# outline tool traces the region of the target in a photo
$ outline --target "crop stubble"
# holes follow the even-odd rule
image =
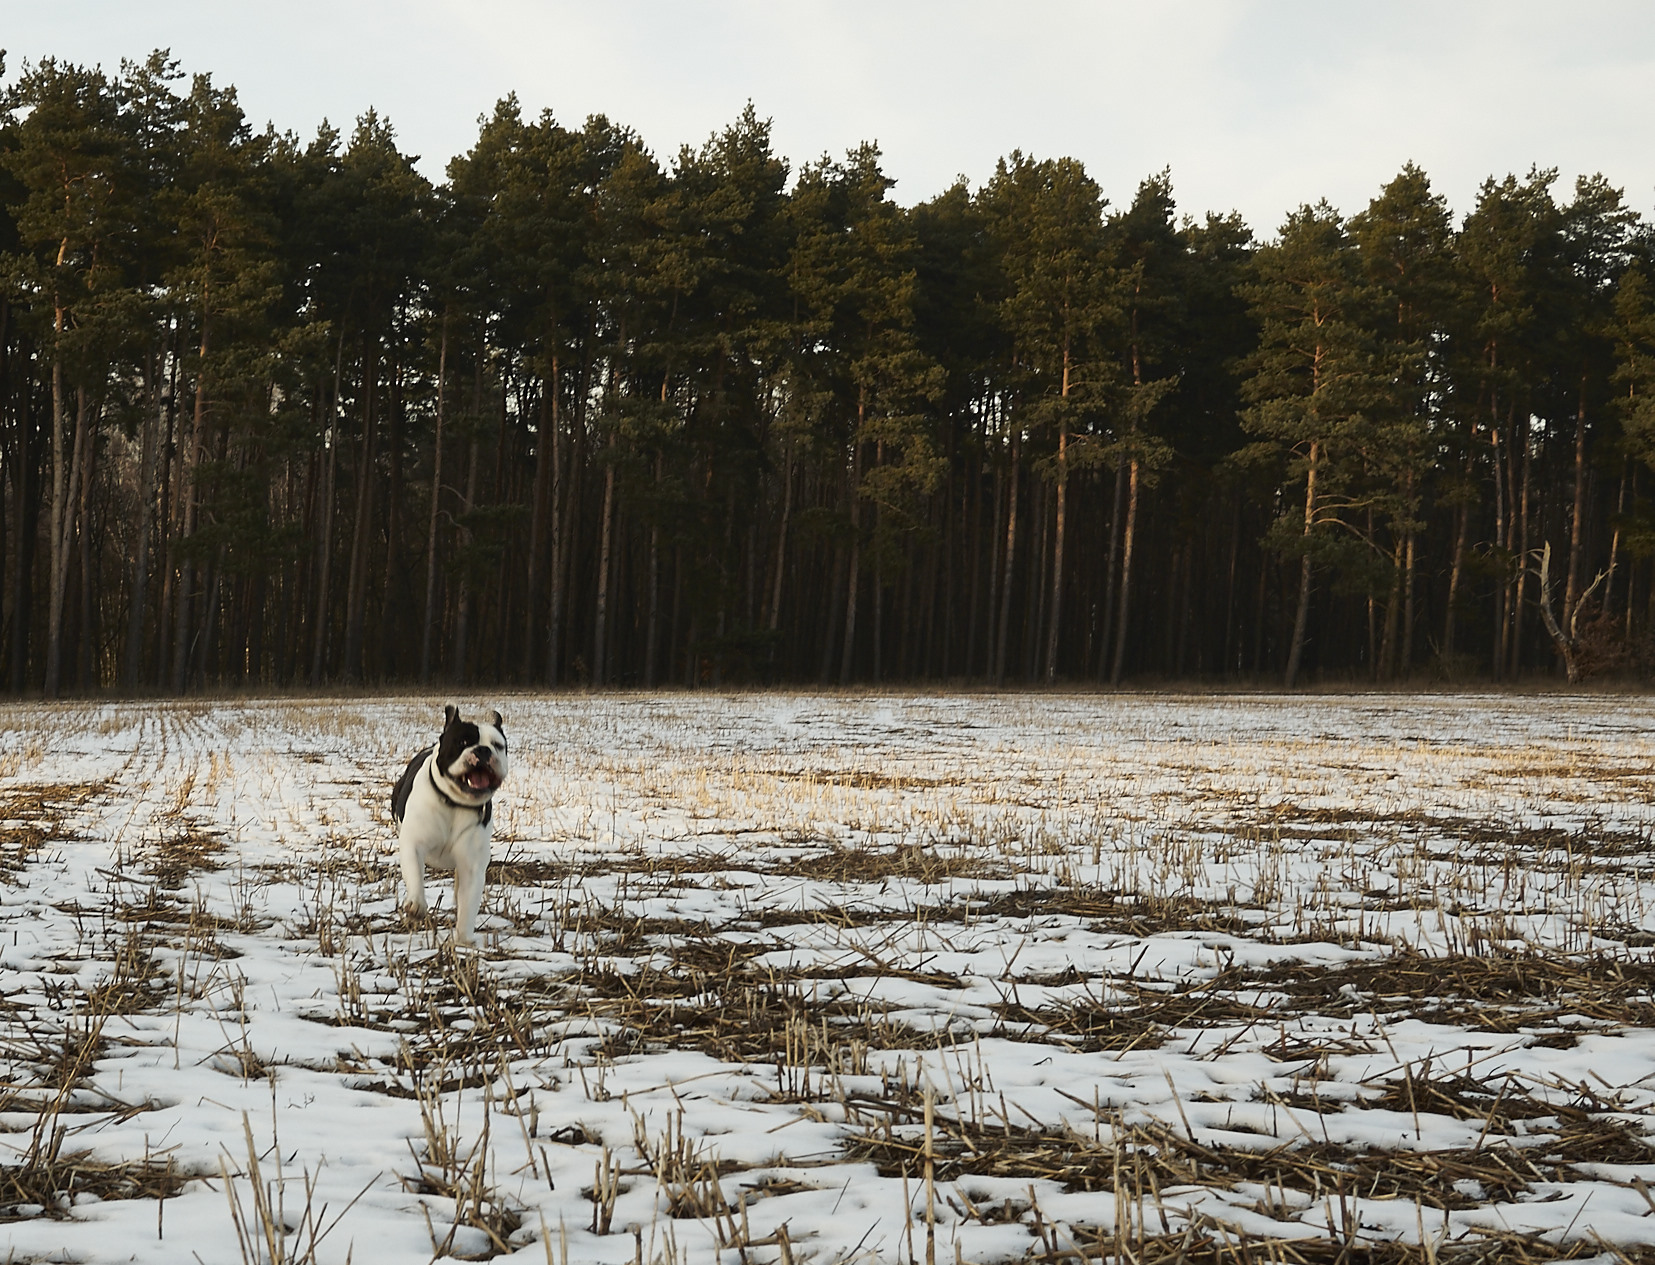
[[[1206,740],[1165,742],[1145,715],[1138,735],[1076,745],[1009,703],[1008,739],[975,764],[956,733],[942,750],[889,724],[874,742],[774,737],[707,745],[699,715],[721,703],[684,698],[651,760],[590,733],[581,752],[521,756],[484,904],[492,951],[458,956],[443,942],[444,916],[411,926],[401,914],[371,754],[358,777],[317,789],[313,846],[292,846],[312,805],[271,829],[282,850],[238,854],[237,777],[214,751],[196,769],[143,769],[157,805],[136,837],[98,831],[135,787],[134,774],[55,785],[13,776],[0,794],[0,867],[20,890],[56,850],[111,849],[82,892],[54,906],[76,933],[1,1002],[6,1072],[0,1107],[12,1154],[0,1168],[0,1217],[73,1218],[85,1199],[167,1201],[196,1183],[222,1183],[243,1256],[311,1260],[331,1228],[307,1202],[301,1217],[238,1201],[236,1180],[262,1190],[257,1143],[211,1167],[170,1152],[110,1157],[95,1145],[95,1123],[165,1108],[110,1093],[111,1019],[218,1009],[229,1021],[215,1070],[275,1086],[287,1065],[237,1032],[237,958],[260,940],[329,962],[336,988],[316,1021],[392,1039],[394,1057],[337,1055],[325,1070],[351,1090],[415,1102],[422,1124],[394,1181],[419,1197],[435,1254],[481,1260],[547,1236],[547,1255],[570,1246],[531,1191],[554,1192],[552,1152],[582,1155],[587,1236],[633,1235],[639,1259],[809,1259],[1255,1261],[1655,1260],[1641,1236],[1598,1233],[1594,1216],[1535,1230],[1509,1227],[1505,1213],[1603,1184],[1631,1192],[1655,1214],[1646,1094],[1636,1079],[1536,1075],[1500,1055],[1655,1034],[1646,746],[1617,740],[1477,744],[1322,732],[1251,740],[1217,722]],[[690,1053],[742,1082],[748,1099],[836,1128],[837,1153],[734,1160],[678,1117],[634,1113],[630,1140],[583,1121],[579,1103],[612,1104],[617,1069]],[[835,1168],[903,1185],[903,1231],[835,1255],[813,1245],[809,1216],[753,1218],[758,1207],[838,1186]],[[1131,1073],[1056,1086],[1041,1108],[995,1083],[1001,1060],[1043,1047]],[[568,726],[614,720],[628,702],[537,703]],[[865,723],[875,700],[813,699],[794,706]],[[615,1213],[641,1182],[655,1189],[649,1232]],[[1257,1074],[1200,1088],[1188,1068],[1242,1062]],[[237,759],[274,768],[284,754],[251,738]],[[1021,1228],[1022,1246],[971,1234],[972,1227]],[[994,700],[975,699],[972,726],[993,725]],[[197,790],[230,787],[209,812]],[[457,1121],[467,1092],[482,1123]],[[1160,1068],[1168,1094],[1142,1094]]]

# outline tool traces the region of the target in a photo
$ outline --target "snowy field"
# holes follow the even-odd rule
[[[7,707],[0,723],[0,1261],[183,1262],[742,1262],[1655,1260],[1655,944],[1655,746],[1646,699],[1595,698],[696,695],[465,698],[504,711],[514,764],[500,803],[478,953],[453,951],[447,875],[433,921],[414,926],[401,915],[388,789],[410,753],[436,736],[444,698]]]

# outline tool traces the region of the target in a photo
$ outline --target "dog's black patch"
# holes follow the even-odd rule
[[[459,720],[457,716],[449,719],[442,734],[439,746],[438,765],[446,774],[469,748],[477,746],[480,741],[480,731],[475,723]]]
[[[417,773],[432,749],[427,747],[414,756],[394,787],[391,799],[393,817],[400,823],[404,818],[406,806],[412,790]]]

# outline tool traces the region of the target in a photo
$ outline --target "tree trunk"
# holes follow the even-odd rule
[[[267,599],[268,581],[265,573],[259,573],[247,586],[242,623],[246,633],[246,669],[241,678],[247,683],[256,687],[263,684],[266,631],[265,607]]]
[[[1634,635],[1634,615],[1636,596],[1635,588],[1637,575],[1637,568],[1634,561],[1629,559],[1627,571],[1627,590],[1625,602],[1626,610],[1625,615],[1624,634],[1629,641]],[[1633,511],[1635,514],[1638,500],[1637,480],[1638,476],[1638,466],[1629,459],[1627,465],[1627,482]]]
[[[1603,599],[1603,610],[1606,618],[1612,617],[1613,608],[1613,579],[1617,567],[1621,536],[1625,513],[1630,460],[1628,458],[1618,485],[1615,520],[1610,542],[1608,572]]]
[[[569,452],[565,454],[560,421],[560,382],[557,364],[553,364],[553,464],[550,514],[553,532],[550,606],[546,642],[546,682],[554,687],[560,680],[567,585],[568,562],[574,528],[574,511],[578,501],[578,446],[571,443]],[[584,415],[577,405],[574,426],[584,427]]]
[[[1039,678],[1039,663],[1043,646],[1042,635],[1047,608],[1046,599],[1049,591],[1047,581],[1051,535],[1048,529],[1050,494],[1049,486],[1042,479],[1033,487],[1034,503],[1030,517],[1031,548],[1038,539],[1038,553],[1031,570],[1030,596],[1033,606],[1032,619],[1025,614],[1023,644],[1025,660],[1022,675],[1025,683],[1034,684]]]
[[[1221,672],[1227,675],[1233,670],[1239,672],[1240,648],[1240,638],[1235,635],[1236,614],[1235,603],[1239,550],[1242,523],[1240,499],[1236,497],[1230,533],[1225,602],[1225,618],[1221,657]],[[1237,651],[1232,657],[1232,648]]]
[[[962,499],[967,517],[967,558],[970,569],[970,579],[967,591],[965,655],[961,667],[963,675],[969,679],[975,672],[980,627],[987,642],[988,615],[982,604],[984,559],[983,554],[983,473],[980,460],[968,459],[968,476]],[[952,638],[945,641],[945,656],[952,652]],[[997,498],[991,503],[997,515]],[[992,606],[992,579],[989,586]],[[953,671],[950,663],[944,671]],[[992,557],[987,564],[992,568]]]
[[[194,674],[198,686],[203,686],[215,680],[218,655],[218,630],[222,596],[225,550],[221,544],[215,554],[205,589],[206,602],[204,606],[200,631],[196,638],[202,653],[197,657]]]
[[[650,525],[647,566],[647,618],[644,671],[645,688],[654,688],[657,682],[657,663],[659,647],[660,602],[659,598],[660,576],[660,521],[652,521]],[[659,451],[655,455],[653,470],[653,481],[658,493],[662,474],[662,457]]]
[[[199,500],[196,483],[206,436],[207,391],[205,361],[209,351],[209,331],[208,304],[204,295],[202,305],[202,326],[199,346],[193,420],[186,454],[180,463],[178,492],[181,512],[179,543],[181,548],[187,547],[195,532]],[[190,559],[182,557],[178,569],[178,584],[174,631],[172,687],[174,693],[182,694],[186,688],[191,650],[192,608],[194,577],[194,566]]]
[[[48,581],[49,585],[47,647],[44,693],[50,699],[58,693],[61,650],[62,581],[62,545],[66,512],[67,472],[65,462],[65,409],[62,361],[63,308],[59,306],[56,313],[55,331],[57,347],[54,353],[51,375],[51,400],[52,416],[51,449],[52,473],[49,525]]]
[[[550,502],[555,431],[556,357],[553,353],[551,372],[541,378],[540,421],[536,437],[534,475],[531,500],[524,616],[524,677],[533,678],[532,662],[538,649],[535,635],[540,605],[547,531],[546,522]]]
[[[49,566],[47,651],[44,692],[48,698],[55,697],[58,691],[61,654],[62,584],[65,525],[69,497],[68,474],[64,450],[66,425],[63,376],[61,360],[64,312],[61,306],[56,309],[55,331],[57,348],[54,353],[51,381],[52,430],[51,439],[52,476],[49,521]]]
[[[1456,508],[1456,526],[1451,558],[1450,572],[1444,619],[1444,633],[1441,651],[1441,658],[1446,669],[1450,670],[1455,649],[1456,619],[1459,590],[1463,574],[1470,514],[1470,506],[1463,499]],[[1468,454],[1466,461],[1467,484],[1464,495],[1470,496],[1471,458]]]
[[[375,468],[378,453],[377,434],[379,405],[377,347],[370,344],[363,348],[363,435],[359,450],[360,467],[356,481],[353,528],[347,580],[346,631],[341,675],[347,682],[356,683],[362,681],[369,563],[373,528],[375,524],[374,504],[376,483]]]
[[[602,687],[606,682],[607,619],[611,563],[614,490],[614,463],[616,440],[612,432],[608,445],[611,460],[606,464],[600,527],[600,536],[592,653],[591,684],[595,687]]]
[[[857,435],[852,444],[852,466],[848,493],[850,505],[851,532],[848,577],[845,590],[846,600],[839,680],[842,687],[850,684],[854,660],[861,549],[860,520],[860,489],[861,435],[864,417],[864,396],[859,396]]]
[[[1045,680],[1048,686],[1054,684],[1056,679],[1062,608],[1065,538],[1067,519],[1067,428],[1065,423],[1060,429],[1057,463],[1055,522],[1049,619],[1046,646]],[[1068,365],[1066,356],[1064,372],[1064,393],[1066,398],[1068,385]]]
[[[178,541],[180,469],[183,458],[177,443],[178,417],[178,384],[180,365],[176,327],[171,361],[165,429],[162,438],[160,465],[160,485],[157,510],[157,526],[161,536],[159,543],[161,554],[161,589],[156,603],[154,671],[151,680],[157,690],[165,690],[170,682],[170,662],[168,654],[171,635],[169,622],[174,605],[174,588],[178,564]]]
[[[1046,642],[1045,680],[1048,686],[1055,683],[1061,624],[1064,570],[1065,538],[1067,519],[1067,473],[1068,417],[1065,411],[1060,420],[1057,459],[1055,519],[1048,632]],[[1066,403],[1069,397],[1071,382],[1071,355],[1066,336],[1063,354],[1060,398]]]
[[[1377,681],[1380,677],[1380,660],[1378,648],[1377,615],[1377,602],[1370,589],[1365,600],[1366,624],[1366,636],[1365,655],[1370,681]]]
[[[151,396],[143,420],[140,446],[139,511],[131,572],[131,589],[122,684],[129,693],[135,691],[139,683],[143,660],[149,560],[154,529],[159,439],[165,400],[163,369],[167,356],[164,346],[153,363]]]
[[[871,649],[872,653],[871,678],[875,685],[881,684],[884,673],[883,657],[884,627],[884,590],[882,561],[876,553],[872,589],[872,624]]]
[[[1127,503],[1123,529],[1119,586],[1119,604],[1110,679],[1111,687],[1119,688],[1123,676],[1130,624],[1131,583],[1134,559],[1136,528],[1140,499],[1141,471],[1139,458],[1134,456],[1129,459],[1127,470]]]
[[[423,612],[420,670],[420,680],[423,685],[430,681],[435,621],[437,582],[437,555],[439,512],[442,484],[445,408],[446,361],[448,351],[449,311],[445,308],[441,331],[437,385],[435,426],[433,444],[433,464],[428,515],[424,614]]]
[[[1521,431],[1514,430],[1513,435],[1521,435],[1521,487],[1516,503],[1520,508],[1515,522],[1518,535],[1516,550],[1517,565],[1512,582],[1512,617],[1513,631],[1509,671],[1513,680],[1521,672],[1526,592],[1528,573],[1523,563],[1528,556],[1530,519],[1531,473],[1532,463],[1530,453],[1532,446],[1527,431],[1528,424],[1525,418]]]
[[[1406,545],[1404,541],[1397,541],[1390,557],[1391,568],[1390,585],[1386,596],[1385,617],[1378,664],[1380,680],[1388,680],[1394,677],[1400,628]]]
[[[85,389],[77,387],[74,432],[65,465],[64,432],[65,425],[61,365],[54,359],[53,376],[53,490],[50,521],[48,622],[44,692],[49,699],[57,696],[61,686],[63,650],[63,618],[74,539],[89,426]]]
[[[1111,679],[1112,667],[1110,653],[1114,624],[1117,566],[1121,538],[1122,510],[1126,500],[1128,471],[1126,462],[1118,462],[1115,467],[1114,487],[1111,502],[1109,533],[1105,567],[1103,608],[1100,623],[1097,663],[1097,676],[1099,680]]]
[[[26,377],[17,410],[16,436],[12,456],[12,488],[15,517],[14,554],[11,565],[9,605],[12,619],[9,673],[12,694],[21,694],[27,686],[33,618],[33,573],[41,505],[36,414],[33,406],[34,394]]]
[[[400,331],[393,325],[392,350],[387,385],[388,399],[384,408],[387,431],[385,446],[389,464],[385,526],[385,551],[378,645],[380,649],[378,672],[381,678],[397,679],[410,666],[404,659],[402,650],[408,622],[412,615],[402,557],[404,478],[401,441],[403,342]]]
[[[844,595],[843,584],[847,549],[843,544],[836,544],[833,548],[833,563],[831,579],[823,595],[825,607],[824,618],[821,624],[822,634],[821,656],[818,678],[820,684],[826,685],[830,682],[835,650],[838,644],[836,635],[842,626],[842,614],[841,605]]]
[[[1000,582],[1000,604],[995,650],[994,683],[998,688],[1004,684],[1008,643],[1016,545],[1019,490],[1018,466],[1019,452],[1019,438],[1013,433],[1009,453],[1009,463],[1006,476],[1009,483],[1007,519]]]
[[[1187,609],[1193,566],[1194,542],[1186,542],[1174,548],[1168,588],[1167,614],[1165,623],[1170,659],[1167,673],[1175,681],[1184,673],[1187,621],[1183,616]]]
[[[1570,524],[1570,548],[1565,590],[1565,609],[1572,609],[1579,590],[1579,584],[1583,537],[1583,522],[1586,482],[1585,450],[1586,430],[1586,378],[1581,379],[1574,440],[1573,500]]]
[[[793,446],[788,445],[784,459],[783,482],[783,504],[778,529],[775,558],[775,569],[767,625],[769,632],[775,634],[778,630],[786,567],[788,535],[793,497]]]
[[[1578,629],[1579,615],[1588,603],[1592,595],[1608,578],[1607,573],[1600,573],[1572,605],[1565,603],[1561,622],[1554,613],[1552,585],[1550,576],[1551,546],[1548,539],[1543,545],[1538,582],[1539,592],[1538,605],[1543,623],[1564,665],[1568,683],[1575,684],[1580,680]]]
[[[1491,465],[1495,497],[1495,542],[1500,548],[1509,550],[1511,542],[1507,511],[1506,479],[1503,468],[1510,464],[1509,444],[1502,448],[1498,408],[1498,394],[1491,391],[1490,412]],[[1496,597],[1496,616],[1494,634],[1494,657],[1492,668],[1494,679],[1499,680],[1504,676],[1509,635],[1508,610],[1510,585],[1502,582],[1495,585]]]
[[[1399,665],[1399,674],[1404,680],[1411,676],[1413,664],[1413,641],[1416,618],[1417,534],[1411,529],[1407,532],[1405,543],[1403,610],[1403,621]]]
[[[1303,540],[1306,547],[1301,559],[1299,592],[1285,675],[1285,688],[1291,690],[1295,686],[1301,665],[1307,625],[1312,579],[1312,564],[1308,546],[1315,522],[1316,504],[1316,490],[1320,453],[1319,442],[1313,442],[1311,446],[1307,483],[1303,531]]]
[[[1005,462],[995,462],[993,474],[993,492],[990,518],[987,525],[988,545],[987,572],[987,602],[982,614],[985,657],[983,663],[983,678],[993,680],[998,658],[998,642],[997,633],[1001,586],[1004,569],[1002,555],[1005,538],[1003,520],[1007,502]]]
[[[854,662],[861,552],[859,537],[853,537],[848,546],[848,574],[845,584],[845,601],[839,673],[839,683],[842,687],[850,684]]]
[[[320,686],[326,665],[326,653],[330,625],[331,574],[333,551],[333,533],[336,505],[337,456],[340,444],[339,429],[343,331],[341,331],[336,357],[336,365],[330,409],[330,421],[326,433],[328,445],[325,476],[319,512],[321,521],[320,526],[318,571],[310,680],[312,689]]]
[[[77,555],[79,574],[80,614],[76,653],[77,683],[83,690],[100,683],[96,676],[97,634],[97,612],[94,600],[94,560],[92,550],[93,533],[91,491],[95,475],[96,445],[86,433],[78,437],[78,499],[74,548]],[[101,398],[94,407],[92,425],[101,415]]]
[[[469,560],[462,560],[456,605],[454,638],[451,650],[451,675],[455,681],[463,683],[470,679],[468,659],[472,601]],[[469,440],[465,494],[462,506],[462,522],[474,506],[476,494],[480,445],[474,427]],[[460,528],[460,544],[462,551],[469,552],[472,536],[468,525]]]

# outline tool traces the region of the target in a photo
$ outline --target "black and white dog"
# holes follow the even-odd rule
[[[494,796],[509,771],[508,748],[499,711],[490,712],[490,724],[464,721],[455,705],[445,707],[445,725],[438,743],[413,757],[394,789],[391,802],[393,815],[400,824],[399,844],[400,862],[407,891],[407,907],[412,914],[425,915],[424,872],[426,865],[455,871],[456,942],[474,944],[474,930],[489,858]]]

